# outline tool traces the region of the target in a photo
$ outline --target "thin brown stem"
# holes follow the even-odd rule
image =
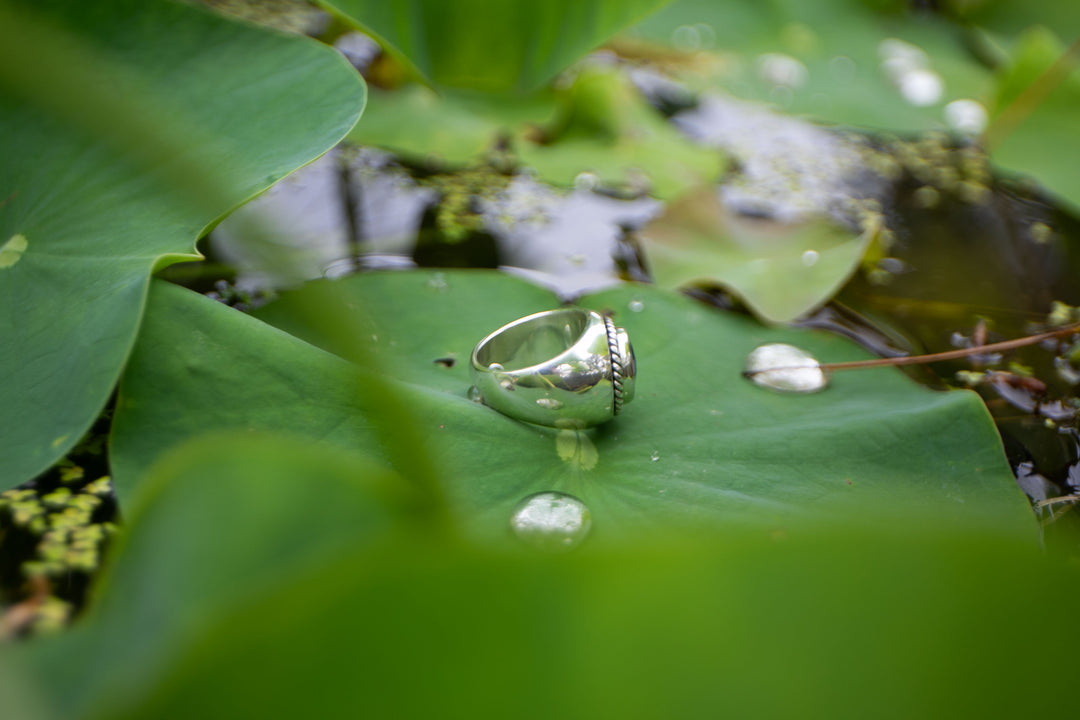
[[[918,355],[890,358],[880,358],[869,360],[826,363],[819,364],[820,369],[825,372],[882,367],[914,365],[958,359],[984,353],[1005,351],[1027,346],[1073,333],[1080,332],[1080,323],[1075,323],[1058,329],[1034,335],[1001,342],[930,354]],[[744,373],[748,376],[785,369],[799,369],[794,367],[791,368],[771,368]]]
[[[821,363],[821,369],[828,373],[834,370],[857,370],[861,368],[884,367],[895,365],[918,365],[946,360],[956,360],[973,355],[979,355],[990,352],[1002,352],[1031,345],[1080,331],[1080,322],[1069,326],[1046,332],[987,345],[981,345],[925,355],[910,355],[906,357],[886,358],[878,358],[874,360],[853,360],[849,362]]]

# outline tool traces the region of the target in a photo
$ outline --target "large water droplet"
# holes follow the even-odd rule
[[[474,402],[481,403],[483,399],[481,391],[475,386],[470,386],[470,387],[467,393],[467,397]]]
[[[806,393],[819,391],[827,385],[827,379],[817,360],[802,349],[784,343],[773,343],[759,346],[748,355],[746,366],[746,374],[752,381],[761,386],[780,391]]]
[[[808,72],[806,66],[798,60],[790,56],[778,53],[767,53],[758,57],[755,63],[759,77],[772,85],[790,88],[798,88],[803,86],[808,78]]]
[[[595,189],[599,182],[599,178],[595,173],[586,171],[578,174],[574,179],[574,185],[575,189],[589,191]]]
[[[567,550],[581,543],[587,535],[591,527],[591,513],[581,501],[571,495],[555,492],[543,492],[525,498],[516,508],[511,519],[511,528],[516,536],[533,547],[548,551]]]

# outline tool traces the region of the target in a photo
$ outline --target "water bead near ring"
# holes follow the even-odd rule
[[[806,393],[816,392],[826,387],[827,377],[820,367],[820,363],[806,351],[791,345],[782,343],[772,343],[759,346],[747,356],[745,374],[757,385],[781,392]]]
[[[582,501],[568,494],[556,492],[541,492],[525,498],[514,510],[510,524],[514,535],[534,548],[546,551],[563,551],[573,548],[583,541],[591,529],[591,513]]]

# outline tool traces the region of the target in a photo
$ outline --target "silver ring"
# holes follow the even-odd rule
[[[479,342],[471,354],[472,379],[485,404],[514,419],[560,428],[580,428],[600,424],[617,415],[634,396],[636,365],[628,334],[606,317],[595,312],[576,308],[567,308],[529,315],[500,328]]]

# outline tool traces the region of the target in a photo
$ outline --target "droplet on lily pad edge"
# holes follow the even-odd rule
[[[510,522],[513,533],[524,542],[542,551],[565,551],[579,545],[591,530],[591,513],[582,501],[568,494],[555,492],[541,492],[525,498],[515,509]]]
[[[817,360],[804,350],[788,344],[780,343],[772,343],[758,346],[747,356],[745,375],[757,385],[782,392],[809,393],[820,391],[826,387],[828,381]]]

